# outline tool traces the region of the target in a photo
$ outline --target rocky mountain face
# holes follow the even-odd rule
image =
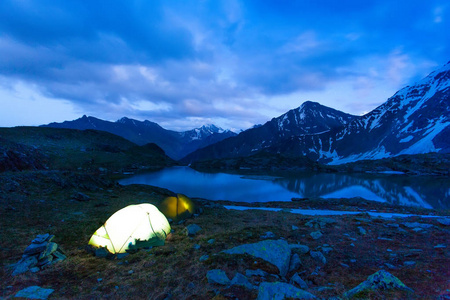
[[[248,156],[264,149],[270,150],[277,148],[277,145],[284,144],[286,140],[300,136],[307,136],[339,131],[357,117],[322,105],[315,102],[307,101],[299,107],[271,120],[263,125],[249,129],[241,133],[237,136],[212,145],[197,151],[185,157],[182,161],[188,163],[200,159],[211,159],[218,158]],[[284,153],[283,150],[277,153]]]
[[[138,145],[144,145],[150,143],[154,143],[161,147],[170,158],[178,159],[198,149],[236,135],[236,134],[230,131],[226,131],[214,125],[207,125],[185,132],[178,132],[164,129],[156,123],[147,120],[143,121],[138,121],[124,117],[115,122],[105,121],[94,117],[82,116],[84,117],[71,121],[67,121],[60,123],[51,123],[47,125],[42,125],[43,127],[64,128],[83,130],[91,129],[109,132],[122,137]]]
[[[235,137],[197,151],[182,160],[188,162],[202,159],[210,159],[215,158],[245,156],[262,150],[296,156],[306,156],[317,161],[333,164],[340,164],[365,159],[377,159],[391,157],[404,154],[416,154],[433,152],[442,153],[450,153],[450,148],[450,62],[443,67],[433,72],[417,83],[402,89],[380,106],[363,116],[351,116],[313,102],[306,102],[300,107],[272,120],[260,127],[248,130]]]

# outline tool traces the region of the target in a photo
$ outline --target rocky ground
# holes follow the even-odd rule
[[[262,292],[282,286],[285,290],[300,289],[320,299],[343,299],[354,294],[348,292],[370,278],[379,283],[384,271],[395,277],[408,288],[366,290],[353,296],[365,299],[450,299],[450,255],[448,242],[450,237],[449,212],[391,206],[359,199],[304,199],[283,203],[267,203],[263,205],[286,208],[278,212],[256,210],[246,211],[227,210],[222,206],[230,203],[194,199],[201,213],[180,223],[172,224],[172,232],[168,237],[165,245],[110,259],[96,257],[84,249],[93,232],[113,213],[129,204],[146,203],[159,204],[171,191],[142,185],[120,186],[110,178],[67,171],[23,171],[0,173],[0,239],[1,285],[0,298],[9,299],[25,288],[35,286],[52,290],[48,299],[134,299],[138,298],[157,299],[254,299],[263,297]],[[54,234],[53,240],[68,258],[40,269],[12,276],[16,264],[37,234]],[[290,213],[291,208],[351,210],[361,214],[328,217],[308,216]],[[264,243],[277,243],[270,249],[285,249],[276,252],[285,259],[274,260],[251,251],[236,253],[235,247],[246,245],[264,246]],[[374,210],[437,216],[441,217],[373,218],[366,213]],[[201,229],[189,236],[187,230],[193,223]],[[389,287],[396,285],[392,282],[380,286]]]

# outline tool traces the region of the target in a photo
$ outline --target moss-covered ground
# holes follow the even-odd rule
[[[301,256],[302,266],[297,271],[303,279],[309,283],[309,292],[324,299],[340,295],[358,285],[370,275],[383,268],[400,279],[404,284],[415,291],[413,295],[402,292],[375,292],[362,295],[364,299],[432,299],[449,294],[450,282],[450,229],[433,218],[382,219],[370,218],[363,211],[360,215],[334,216],[336,223],[319,228],[310,227],[305,224],[316,217],[282,212],[228,210],[217,204],[227,204],[194,199],[203,212],[181,224],[172,224],[173,233],[169,235],[164,246],[141,250],[122,259],[97,258],[85,250],[91,234],[116,211],[130,204],[145,203],[159,204],[171,192],[163,189],[140,185],[120,186],[109,178],[67,171],[25,171],[13,173],[0,173],[0,283],[0,297],[10,299],[21,289],[33,285],[55,289],[50,299],[165,299],[170,295],[174,299],[255,299],[258,292],[236,287],[230,288],[209,284],[206,279],[207,270],[219,268],[225,271],[230,279],[238,272],[245,274],[246,269],[261,269],[275,275],[265,280],[277,280],[278,269],[264,261],[248,256],[229,256],[219,252],[241,244],[258,242],[267,231],[289,242],[306,245],[313,250],[322,250],[328,245],[333,249],[324,255],[328,262],[323,266],[308,255]],[[69,258],[37,273],[27,273],[13,277],[9,266],[19,261],[24,250],[35,236],[47,232],[55,235],[54,240],[66,253]],[[448,211],[441,212],[384,205],[360,199],[346,200],[310,199],[296,202],[276,203],[277,207],[294,208],[321,208],[341,210],[356,210],[360,209],[395,212],[448,215]],[[416,232],[402,224],[415,221],[432,224],[431,228]],[[194,223],[203,228],[195,237],[188,237],[183,230],[186,226]],[[71,198],[75,192],[82,192],[91,198],[81,203]],[[321,230],[323,236],[315,241],[310,236],[310,232]],[[202,255],[210,255],[208,260],[200,262]],[[364,228],[367,233],[362,236],[358,227]],[[276,205],[267,202],[266,207]],[[413,261],[412,265],[404,264]]]

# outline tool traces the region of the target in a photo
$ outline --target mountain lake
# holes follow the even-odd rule
[[[435,209],[450,209],[450,178],[446,178],[427,176],[411,176],[396,174],[361,174],[331,173],[300,173],[293,175],[282,176],[217,173],[210,173],[200,172],[188,167],[172,167],[153,172],[137,174],[120,180],[119,183],[123,185],[136,184],[145,184],[168,189],[174,192],[184,194],[193,198],[202,198],[212,200],[227,200],[237,202],[256,202],[289,201],[293,198],[347,198],[360,197],[369,200],[407,206]]]

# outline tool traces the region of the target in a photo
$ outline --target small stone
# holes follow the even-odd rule
[[[131,254],[129,253],[117,253],[116,256],[116,258],[120,260],[125,258],[129,256]]]
[[[450,226],[450,218],[439,218],[438,220],[437,218],[437,222],[442,225],[446,226]]]
[[[295,271],[295,270],[299,269],[302,264],[299,255],[296,253],[292,255],[290,261],[289,272]]]
[[[40,244],[46,241],[50,242],[49,241],[54,238],[54,234],[51,238],[49,233],[45,233],[47,234],[41,234],[37,235],[35,239],[32,240],[32,243],[36,244]]]
[[[204,255],[200,257],[199,261],[201,262],[205,261],[209,259],[209,255]]]
[[[358,231],[360,235],[366,235],[367,233],[365,229],[363,227],[359,226],[358,227]]]
[[[257,300],[276,299],[284,299],[288,298],[299,299],[316,299],[315,296],[292,285],[287,283],[281,282],[264,282],[260,284],[258,292]]]
[[[303,255],[308,253],[310,251],[309,247],[305,245],[295,244],[290,244],[289,246],[292,252],[294,253],[298,253],[299,255]]]
[[[299,229],[299,227],[294,225],[292,225],[292,230],[294,231]]]
[[[206,242],[209,244],[214,244],[215,240],[216,239],[210,239]]]
[[[230,283],[230,281],[226,274],[223,270],[217,269],[212,269],[214,270],[209,270],[206,275],[208,282],[212,284],[227,285],[231,284]]]
[[[249,277],[256,276],[265,277],[269,274],[268,273],[260,269],[255,270],[251,270],[247,269],[245,273],[246,276]]]
[[[41,252],[38,259],[42,259],[50,255],[57,250],[58,246],[56,243],[52,242],[51,242],[49,243],[48,243],[45,250]]]
[[[351,298],[356,295],[368,291],[378,290],[393,289],[397,289],[406,291],[413,292],[412,290],[402,283],[399,279],[388,272],[384,270],[381,270],[369,276],[366,281],[363,282],[356,287],[349,291],[344,294],[345,297]]]
[[[350,268],[350,266],[344,263],[340,263],[340,265],[346,268]]]
[[[434,246],[435,249],[444,248],[446,248],[446,245],[442,244],[437,244],[439,245]]]
[[[103,279],[102,278],[98,278],[97,281],[99,283],[103,281]]]
[[[40,268],[38,267],[33,267],[29,269],[30,272],[35,273],[39,272],[40,270]]]
[[[40,258],[37,264],[37,266],[41,267],[41,269],[44,265],[45,266],[49,264],[53,261],[53,257],[54,256],[50,255],[45,257],[41,259]]]
[[[80,192],[77,192],[72,195],[72,199],[77,201],[84,202],[91,200],[89,196],[85,194]]]
[[[431,224],[415,222],[404,222],[403,225],[409,228],[416,228],[427,229],[433,227],[433,225]]]
[[[323,235],[320,231],[317,231],[310,233],[310,236],[315,240],[316,240],[322,237]]]
[[[321,249],[322,252],[326,254],[327,254],[332,251],[333,251],[333,248],[328,246],[322,246]]]
[[[254,286],[249,282],[248,278],[243,275],[242,274],[237,272],[236,274],[231,281],[231,285],[241,286],[250,290],[254,289]]]
[[[300,277],[298,273],[296,273],[291,277],[290,282],[290,283],[295,285],[301,288],[302,289],[308,289],[308,286],[306,282]]]
[[[261,236],[262,239],[272,239],[276,238],[275,234],[273,232],[267,231],[269,232],[266,232],[262,235]]]
[[[396,267],[394,265],[387,263],[384,264],[390,269],[396,269]]]
[[[52,289],[48,289],[42,288],[38,286],[30,286],[18,292],[15,296],[17,298],[38,299],[42,299],[44,300],[48,298],[50,294],[51,294],[55,291]]]
[[[198,250],[202,247],[198,244],[194,244],[193,247],[193,249]]]
[[[189,236],[191,237],[196,235],[202,228],[196,224],[190,224],[185,228],[187,236]]]
[[[30,269],[28,268],[32,268],[36,266],[38,261],[36,257],[32,256],[28,257],[25,257],[20,260],[16,265],[14,270],[12,274],[14,276],[27,272]]]
[[[46,250],[48,242],[44,242],[42,243],[33,243],[28,246],[24,251],[24,256],[31,256],[42,252]]]
[[[107,249],[106,247],[101,247],[95,250],[95,256],[97,257],[104,258],[109,256],[110,254],[110,253]]]
[[[404,266],[411,266],[416,264],[416,262],[414,261],[406,261],[402,264],[404,264]]]
[[[130,275],[134,273],[134,272],[135,271],[131,270],[129,271],[128,272],[129,276]]]
[[[310,251],[310,253],[311,257],[318,261],[324,263],[322,264],[326,264],[326,259],[323,254],[319,251]]]

